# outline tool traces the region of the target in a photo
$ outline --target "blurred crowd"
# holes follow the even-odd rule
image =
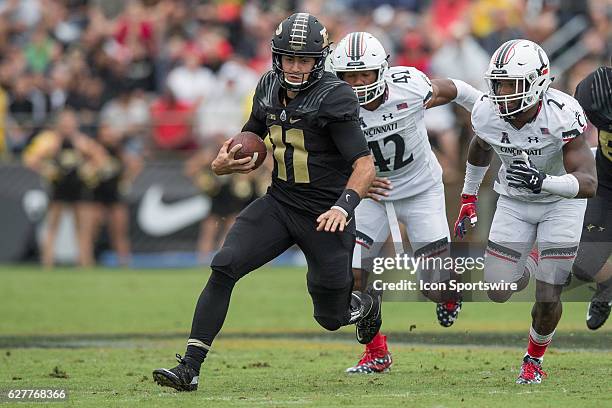
[[[130,147],[135,153],[149,155],[165,150],[192,150],[233,134],[240,129],[249,107],[251,94],[260,74],[270,68],[269,38],[279,22],[294,10],[305,10],[320,16],[334,41],[351,31],[369,31],[381,39],[391,56],[391,65],[412,65],[433,77],[457,77],[484,89],[482,74],[493,51],[507,39],[523,37],[543,44],[557,31],[577,16],[584,16],[588,26],[577,41],[588,51],[565,72],[557,74],[557,87],[571,91],[577,80],[612,53],[610,24],[611,4],[606,0],[412,0],[262,1],[216,0],[0,0],[0,152],[19,155],[37,132],[49,125],[57,111],[69,108],[77,112],[83,132],[94,139],[100,124],[107,124],[130,140]]]
[[[334,42],[350,31],[368,31],[380,38],[389,53],[391,65],[412,65],[432,77],[451,77],[461,79],[485,91],[483,76],[491,54],[502,43],[513,38],[527,38],[544,45],[553,63],[554,86],[572,94],[578,81],[599,65],[609,64],[612,51],[612,3],[607,0],[303,0],[0,0],[0,160],[20,160],[42,132],[57,129],[59,113],[68,111],[76,115],[76,131],[127,162],[120,168],[133,170],[125,179],[133,179],[137,166],[128,162],[167,156],[190,159],[185,170],[197,186],[219,144],[239,131],[249,113],[253,91],[260,75],[271,67],[270,38],[278,23],[296,10],[307,11],[321,18]],[[426,116],[431,140],[445,171],[447,183],[461,179],[465,141],[470,137],[469,115],[448,105],[431,110]],[[211,242],[201,245],[208,250]]]

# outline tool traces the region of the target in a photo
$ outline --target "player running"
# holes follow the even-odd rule
[[[330,49],[325,27],[313,16],[306,13],[296,13],[279,24],[272,41],[273,70],[263,75],[256,88],[251,115],[243,130],[253,132],[262,137],[269,133],[273,146],[274,166],[272,184],[265,196],[256,200],[241,212],[228,234],[222,247],[211,262],[212,274],[197,303],[191,333],[184,358],[178,357],[179,365],[171,369],[159,369],[152,372],[156,383],[183,391],[197,390],[200,367],[224,322],[233,288],[239,279],[273,259],[296,243],[304,253],[308,262],[307,284],[313,303],[315,320],[327,330],[336,330],[343,326],[355,323],[358,341],[368,343],[378,331],[381,323],[380,308],[380,294],[373,291],[353,293],[353,278],[350,267],[355,238],[355,223],[351,221],[355,208],[367,191],[375,176],[373,161],[359,124],[359,105],[352,88],[331,73],[324,71],[324,63]],[[249,157],[235,161],[234,155],[241,146],[236,144],[229,152],[229,141],[224,144],[211,166],[216,174],[249,173],[255,166]]]
[[[473,227],[476,221],[476,205],[478,189],[489,166],[494,151],[502,162],[494,188],[500,195],[492,224],[485,256],[485,278],[487,282],[516,282],[521,289],[529,282],[529,271],[524,265],[535,242],[539,253],[539,263],[535,266],[536,294],[528,345],[517,382],[521,384],[540,383],[546,374],[542,369],[542,360],[547,347],[551,341],[562,312],[560,293],[570,274],[580,239],[587,197],[595,195],[597,183],[593,156],[582,134],[586,128],[586,120],[582,109],[576,100],[567,94],[549,87],[552,82],[548,57],[539,45],[527,40],[512,40],[505,43],[494,53],[485,76],[491,90],[475,104],[472,113],[472,122],[475,133],[469,147],[465,180],[461,198],[462,205],[455,227],[455,234],[461,237],[465,234],[468,220]],[[514,291],[489,291],[488,296],[496,302],[506,302]]]
[[[388,55],[379,40],[368,32],[355,32],[347,35],[339,42],[332,55],[331,66],[337,76],[350,84],[357,95],[360,105],[360,122],[375,161],[377,177],[368,199],[362,201],[356,210],[357,240],[352,263],[356,291],[365,288],[368,276],[367,269],[362,260],[375,258],[391,232],[394,242],[402,245],[397,220],[405,225],[415,257],[446,251],[450,238],[446,214],[442,170],[430,146],[424,120],[425,109],[455,101],[469,111],[482,93],[462,81],[446,79],[430,81],[425,74],[415,68],[399,66],[388,68]],[[385,336],[380,333],[367,346],[361,360],[353,367],[346,369],[350,373],[367,373],[387,371],[392,363]],[[426,293],[428,297],[438,302],[437,315],[440,324],[446,327],[451,326],[457,317],[461,307],[461,300],[455,297],[448,301],[441,301],[436,294]]]
[[[595,330],[603,326],[610,314],[612,307],[612,261],[610,257],[612,253],[612,67],[600,67],[580,82],[576,88],[575,97],[584,109],[587,117],[597,128],[599,137],[596,153],[596,163],[598,182],[598,187],[596,196],[588,200],[583,226],[583,230],[581,242],[573,269],[575,276],[583,280],[597,282],[597,289],[592,298],[588,308],[586,321],[588,329]]]

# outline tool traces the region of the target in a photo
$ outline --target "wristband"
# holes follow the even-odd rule
[[[477,196],[479,188],[489,167],[490,166],[475,166],[467,162],[466,165],[466,171],[463,190],[462,189],[462,194],[467,195],[472,195]]]
[[[561,176],[553,176],[547,175],[542,184],[542,190],[565,198],[574,198],[578,194],[579,190],[579,182],[573,174],[566,174]]]
[[[332,208],[337,207],[345,212],[346,217],[350,219],[353,215],[355,209],[359,203],[361,199],[358,193],[351,189],[345,189],[341,195]]]

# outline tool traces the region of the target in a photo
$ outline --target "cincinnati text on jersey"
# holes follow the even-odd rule
[[[397,130],[398,126],[398,122],[394,122],[389,124],[377,127],[373,127],[369,129],[364,129],[363,132],[366,136],[373,136],[377,134],[386,133],[392,131]]]
[[[541,156],[542,154],[542,149],[522,149],[511,147],[503,147],[503,145],[500,149],[501,154],[502,153],[508,153],[509,155],[516,156],[520,156],[524,151],[527,155],[532,156]]]

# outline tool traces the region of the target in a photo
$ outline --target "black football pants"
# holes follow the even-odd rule
[[[275,258],[296,243],[304,253],[308,264],[307,285],[313,303],[314,317],[321,326],[328,330],[336,330],[350,321],[350,299],[353,283],[353,276],[351,270],[352,255],[354,244],[354,225],[350,231],[332,233],[316,231],[316,217],[297,212],[282,205],[270,195],[266,194],[252,203],[242,211],[228,233],[223,246],[215,256],[211,264],[212,274],[198,301],[193,320],[190,338],[199,340],[210,346],[221,328],[226,316],[233,287],[240,278]]]

